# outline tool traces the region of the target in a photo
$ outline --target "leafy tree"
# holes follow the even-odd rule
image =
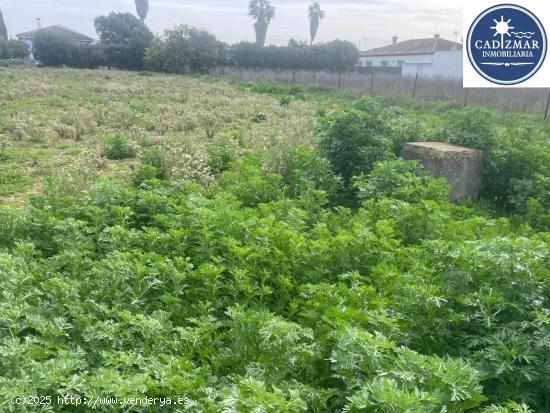
[[[149,0],[135,0],[136,7],[137,13],[141,21],[144,22],[147,17],[149,10]]]
[[[0,39],[3,38],[7,39],[8,38],[8,34],[6,26],[4,20],[2,12],[0,8]]]
[[[215,66],[217,62],[219,44],[214,35],[207,31],[198,29],[187,25],[181,25],[165,31],[164,39],[156,41],[154,45],[146,50],[145,64],[148,69],[173,73],[207,72],[209,68]]]
[[[268,27],[275,15],[275,8],[270,4],[269,0],[251,0],[249,4],[249,16],[256,20],[254,26],[256,37],[256,44],[263,47],[265,45]]]
[[[146,49],[152,44],[154,37],[150,30],[144,24],[144,23],[130,13],[111,13],[107,16],[100,16],[95,19],[95,24],[96,30],[104,47],[106,57],[109,65],[121,69],[141,69],[144,64],[144,54]]]
[[[359,60],[359,50],[354,44],[348,41],[335,40],[324,45],[323,66],[334,71],[342,71],[349,70],[349,68],[355,66]]]
[[[94,69],[107,65],[105,54],[102,44],[95,44],[91,45],[87,44],[85,45],[79,45],[79,61],[77,67],[81,68]]]
[[[310,23],[310,33],[311,43],[312,45],[316,37],[321,20],[325,17],[326,13],[321,8],[319,2],[315,2],[309,6],[308,11],[308,15]]]
[[[79,59],[79,46],[61,34],[43,31],[39,31],[36,35],[33,41],[33,55],[43,66],[52,66],[57,67],[65,65],[70,66],[77,66]]]

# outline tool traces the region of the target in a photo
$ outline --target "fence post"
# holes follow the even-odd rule
[[[546,121],[548,117],[550,106],[550,90],[549,92],[546,105],[544,119]]]
[[[338,89],[340,92],[342,84],[341,83],[341,72],[339,72],[338,75]]]
[[[468,100],[469,94],[469,88],[466,88],[466,90],[464,102],[464,107],[467,107]]]
[[[413,101],[415,98],[417,87],[418,80],[419,76],[419,72],[417,69],[417,71],[414,84],[412,97]]]
[[[370,94],[373,95],[374,93],[374,69],[372,72],[371,81],[370,90]]]
[[[316,73],[314,70],[313,77],[313,83],[315,87],[316,84]]]
[[[295,85],[296,81],[296,71],[293,71],[292,76],[292,84]]]

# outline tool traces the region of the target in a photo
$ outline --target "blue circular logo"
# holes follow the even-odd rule
[[[504,4],[490,8],[478,16],[470,28],[467,39],[467,49],[470,62],[479,74],[489,81],[501,85],[513,85],[521,83],[534,76],[544,62],[547,51],[547,37],[543,26],[538,18],[530,11],[520,6],[509,4]]]

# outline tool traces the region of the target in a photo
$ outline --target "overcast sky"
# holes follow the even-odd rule
[[[437,30],[443,37],[453,40],[457,37],[453,31],[461,29],[461,2],[445,0],[320,0],[321,6],[328,13],[319,30],[318,41],[326,41],[338,38],[352,41],[364,50],[389,44],[393,35],[398,35],[400,40],[415,38],[431,37]],[[150,0],[151,9],[146,24],[157,33],[182,22],[210,30],[221,40],[231,43],[242,41],[252,41],[254,37],[251,19],[247,15],[248,0]],[[93,21],[96,16],[110,12],[135,12],[134,0],[0,0],[0,4],[9,33],[13,35],[36,28],[34,18],[40,17],[43,25],[62,24],[96,38]],[[290,0],[271,0],[276,9],[276,16],[268,31],[268,44],[287,44],[289,39],[306,40],[308,36],[307,7],[312,1]]]

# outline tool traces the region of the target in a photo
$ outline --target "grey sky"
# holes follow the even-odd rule
[[[327,13],[327,17],[321,24],[318,41],[326,41],[338,38],[352,41],[357,45],[361,42],[361,49],[383,46],[391,42],[391,38],[395,33],[402,40],[432,36],[436,30],[444,37],[454,41],[453,31],[461,29],[461,2],[436,0],[320,0],[322,7]],[[158,33],[179,23],[186,23],[210,30],[221,40],[231,43],[239,41],[252,41],[254,37],[251,20],[247,15],[247,0],[150,0],[151,8],[147,23],[152,30]],[[0,0],[0,4],[10,35],[35,28],[34,18],[40,17],[43,25],[62,24],[96,38],[92,22],[96,16],[112,11],[121,12],[127,11],[135,13],[134,0]],[[308,39],[307,6],[313,1],[289,0],[271,0],[276,9],[276,17],[268,31],[268,44],[286,44],[290,38],[304,40]]]

